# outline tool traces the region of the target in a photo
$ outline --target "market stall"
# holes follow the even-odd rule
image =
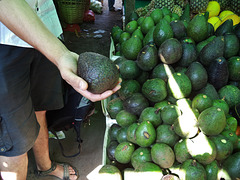
[[[240,178],[240,138],[239,134],[240,120],[240,42],[240,23],[239,12],[240,2],[236,1],[170,1],[153,0],[141,7],[135,7],[137,1],[126,1],[125,6],[127,22],[124,28],[113,26],[111,34],[112,41],[110,51],[110,59],[119,66],[120,75],[122,79],[121,88],[116,94],[102,102],[103,113],[105,114],[107,126],[105,136],[103,158],[103,168],[99,174],[118,174],[117,179],[145,179],[151,175],[151,179],[236,179]]]

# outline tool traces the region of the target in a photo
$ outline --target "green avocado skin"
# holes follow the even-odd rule
[[[114,88],[118,83],[119,77],[119,71],[113,61],[112,61],[107,57],[103,55],[97,53],[91,52],[85,52],[80,54],[78,60],[77,75],[84,79],[88,84],[88,91],[89,91],[95,94],[100,94],[106,91],[106,90],[110,90]]]

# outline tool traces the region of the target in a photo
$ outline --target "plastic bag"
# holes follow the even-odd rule
[[[95,21],[95,15],[93,11],[91,10],[87,10],[86,12],[85,10],[83,21],[86,22],[91,22]]]
[[[96,0],[91,0],[90,5],[90,9],[94,12],[100,14],[102,13],[102,7],[103,9],[102,3]]]

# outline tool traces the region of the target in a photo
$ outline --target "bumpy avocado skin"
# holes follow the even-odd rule
[[[103,55],[97,53],[91,52],[84,52],[79,55],[78,62],[77,75],[84,79],[88,84],[88,91],[89,91],[95,94],[99,94],[105,92],[106,90],[110,90],[114,88],[118,83],[119,77],[119,71],[113,61],[112,61],[107,57]]]

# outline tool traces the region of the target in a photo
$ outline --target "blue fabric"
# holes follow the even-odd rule
[[[108,5],[109,9],[113,9],[113,5],[115,4],[115,0],[108,0]]]

